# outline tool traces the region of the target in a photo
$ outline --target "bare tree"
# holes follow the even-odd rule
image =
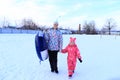
[[[2,27],[4,28],[8,27],[10,23],[9,22],[4,16],[3,24]]]
[[[34,30],[39,29],[36,23],[34,22],[32,21],[34,20],[28,19],[24,19],[22,22],[22,28],[25,29],[29,29]]]
[[[109,20],[108,18],[104,27],[105,30],[105,27],[108,31],[110,36],[111,34],[111,30],[116,27],[116,23],[115,23],[114,19],[110,18]]]
[[[107,30],[107,29],[103,27],[101,30],[101,34],[106,34]]]
[[[95,22],[93,21],[88,22],[86,21],[83,26],[83,32],[87,34],[97,34],[97,31],[95,27]]]

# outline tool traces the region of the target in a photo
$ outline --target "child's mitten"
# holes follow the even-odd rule
[[[82,61],[79,57],[78,61],[79,60],[81,64],[82,62]]]

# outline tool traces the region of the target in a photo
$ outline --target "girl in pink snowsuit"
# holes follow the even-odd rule
[[[67,52],[68,54],[67,58],[68,70],[68,76],[71,77],[72,77],[73,74],[76,66],[77,57],[79,61],[82,62],[82,58],[81,60],[82,56],[81,58],[79,50],[76,44],[75,43],[76,38],[74,38],[70,37],[70,42],[66,48],[65,49],[61,49],[63,50],[60,52],[65,53]]]

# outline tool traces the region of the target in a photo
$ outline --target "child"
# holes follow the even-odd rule
[[[78,59],[82,64],[82,61],[79,50],[76,44],[75,43],[76,38],[74,38],[70,37],[70,42],[66,48],[64,50],[63,48],[61,52],[64,53],[68,52],[67,60],[68,68],[68,76],[71,77],[72,77],[73,74],[76,66],[76,61],[77,57]]]

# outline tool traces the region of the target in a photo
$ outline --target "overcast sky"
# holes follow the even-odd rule
[[[89,21],[94,20],[95,22],[97,27],[100,28],[104,25],[107,19],[112,18],[116,21],[116,25],[117,24],[119,28],[120,26],[120,0],[0,0],[0,25],[2,25],[2,21],[6,20],[7,21],[12,25],[15,25],[15,21],[18,24],[20,24],[20,21],[25,18],[27,19],[31,19],[37,23],[37,24],[50,26],[52,25],[54,21],[58,20],[61,27],[62,26],[68,28],[78,28],[78,24],[82,24],[83,25],[85,21]]]

